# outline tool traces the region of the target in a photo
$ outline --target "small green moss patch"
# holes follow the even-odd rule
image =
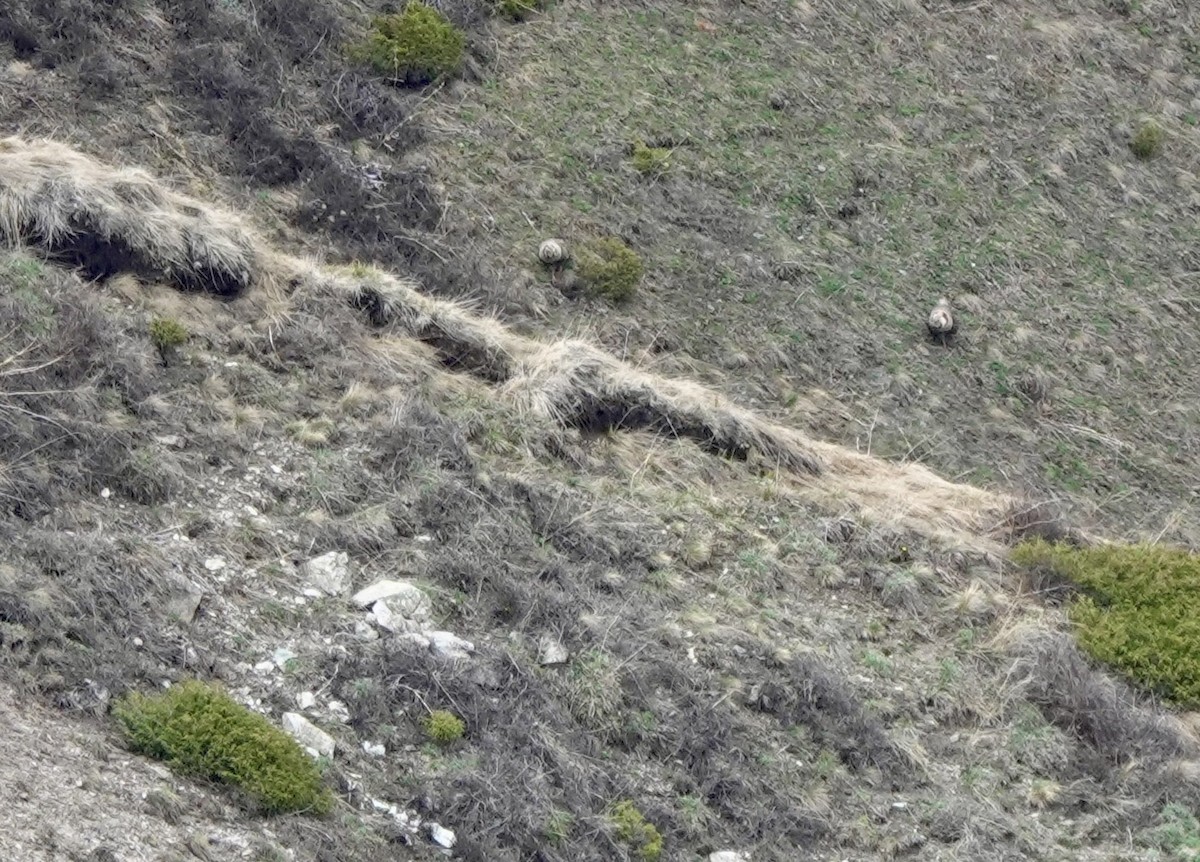
[[[658,829],[646,820],[642,812],[629,800],[621,800],[614,805],[609,816],[619,839],[628,845],[635,856],[645,862],[656,862],[660,859],[663,849],[663,839]]]
[[[181,773],[230,784],[242,790],[268,813],[304,811],[322,814],[330,809],[333,797],[323,785],[316,765],[287,733],[273,725],[269,720],[237,703],[219,687],[198,681],[189,681],[152,695],[133,693],[121,700],[113,710],[132,750],[164,761]]]
[[[1152,121],[1147,121],[1141,125],[1133,137],[1130,146],[1133,152],[1139,159],[1147,160],[1160,153],[1164,140],[1164,131],[1158,124]]]
[[[1078,642],[1086,651],[1152,691],[1191,708],[1200,707],[1200,557],[1183,549],[1151,545],[1117,545],[1083,549],[1038,540],[1018,545],[1011,554],[1015,563],[1044,569],[1081,587],[1081,593],[1071,602],[1070,615],[1076,626]]]
[[[429,738],[434,742],[440,745],[448,745],[462,738],[465,733],[465,724],[461,718],[446,710],[434,710],[425,718],[425,731]]]
[[[462,64],[466,42],[465,35],[437,10],[421,2],[409,2],[402,12],[373,18],[372,28],[365,42],[352,48],[350,52],[352,59],[367,64],[396,83],[408,85],[422,85],[457,72]]]
[[[636,292],[644,273],[644,267],[640,256],[616,237],[605,237],[593,241],[580,249],[577,256],[576,272],[590,293],[615,302],[628,301]]]

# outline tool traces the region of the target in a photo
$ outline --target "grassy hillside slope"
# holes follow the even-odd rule
[[[0,801],[25,806],[8,840],[15,858],[395,859],[440,857],[432,824],[454,831],[453,857],[471,860],[691,860],[729,849],[756,859],[1163,859],[1196,843],[1200,752],[1188,722],[1083,659],[1049,590],[1006,565],[1003,544],[1016,535],[1062,529],[1052,511],[1023,502],[1055,491],[1125,530],[1188,538],[1192,521],[1161,519],[1189,499],[1188,425],[1188,327],[1155,324],[1186,306],[1194,132],[1187,120],[1189,9],[1080,7],[1069,18],[1015,20],[987,5],[866,4],[856,13],[802,3],[703,8],[565,2],[516,26],[469,2],[437,4],[471,35],[464,81],[399,91],[346,59],[375,4],[37,1],[0,13],[0,122],[17,136],[0,143],[0,286],[6,327],[0,337],[1,530],[10,553],[0,568],[0,665],[20,694],[93,715],[102,734],[115,697],[195,676],[216,681],[273,720],[298,710],[335,738],[323,775],[338,799],[331,815],[263,818],[221,788],[171,778],[166,804],[101,779],[58,790],[80,803],[139,811],[105,833],[89,818],[47,832],[28,811],[54,784],[0,781]],[[616,233],[646,261],[647,279],[626,307],[565,296],[533,258],[539,238],[562,235],[570,245]],[[1143,164],[1083,96],[1090,92],[1129,121],[1147,96],[1115,71],[1155,63],[1166,146]],[[381,578],[404,578],[425,596],[413,617],[390,621],[349,598]],[[964,312],[963,336],[947,349],[919,337],[925,310],[944,289]],[[635,137],[673,151],[667,173],[649,178],[627,165]],[[344,552],[345,583],[317,589],[309,559]],[[1074,108],[1028,108],[1006,89],[1022,82],[1041,98],[1075,92]],[[463,719],[464,736],[434,743],[426,719],[440,709]],[[1143,212],[1113,216],[1115,189],[1155,195]],[[986,488],[946,481],[941,474],[992,468]],[[1049,73],[1077,62],[1100,79]],[[36,756],[19,735],[8,759]],[[1069,137],[1075,155],[1044,146]]]

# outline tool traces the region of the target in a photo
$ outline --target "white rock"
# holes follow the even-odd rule
[[[281,647],[276,649],[272,656],[272,660],[276,667],[282,670],[285,669],[288,662],[296,658],[296,653],[285,647]]]
[[[384,744],[372,743],[368,741],[363,741],[362,746],[363,750],[369,755],[375,757],[382,757],[386,754],[386,750]]]
[[[314,693],[307,691],[297,694],[296,699],[297,705],[300,709],[307,710],[313,708],[316,703],[316,697]]]
[[[475,649],[473,643],[465,640],[450,632],[440,631],[431,631],[424,633],[430,643],[430,651],[441,657],[454,659],[467,658]]]
[[[327,595],[334,596],[345,594],[350,582],[350,561],[347,553],[339,551],[331,551],[306,561],[302,567],[303,574],[309,586],[320,590]]]
[[[105,487],[100,492],[100,496],[104,499],[109,499],[112,493],[109,488]]]
[[[281,720],[283,728],[299,743],[306,748],[316,752],[319,756],[333,757],[336,743],[333,737],[321,730],[299,714],[289,712],[283,714]]]
[[[396,631],[395,625],[396,621],[394,616],[387,604],[383,599],[375,602],[371,609],[371,613],[374,620],[380,627],[390,631]]]
[[[549,636],[545,636],[540,639],[538,657],[539,664],[546,666],[557,665],[566,663],[570,656],[569,650],[556,639]]]
[[[441,847],[448,849],[452,848],[456,842],[456,837],[454,832],[441,826],[437,822],[429,824],[430,836],[434,843]]]
[[[409,641],[424,649],[429,649],[431,645],[430,637],[425,634],[418,632],[405,632],[398,635],[398,640],[403,641]]]
[[[254,671],[260,674],[272,673],[275,669],[275,664],[271,661],[262,661],[257,663],[253,667]]]
[[[204,562],[204,568],[211,572],[215,572],[225,568],[226,562],[224,559],[217,557],[206,558]]]
[[[710,862],[749,862],[750,858],[749,853],[727,850],[710,853],[708,858]]]
[[[350,713],[349,709],[345,703],[339,700],[330,700],[327,706],[327,709],[330,715],[336,720],[343,723],[348,722],[350,718]]]
[[[314,587],[306,587],[301,592],[303,597],[312,598],[319,598],[323,595],[322,591]]]
[[[351,600],[363,607],[370,607],[380,600],[387,599],[392,612],[406,618],[417,620],[427,619],[431,611],[430,601],[423,591],[408,581],[390,580],[385,579],[377,582],[355,594]]]

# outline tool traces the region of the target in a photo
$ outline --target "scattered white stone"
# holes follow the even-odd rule
[[[109,488],[105,487],[100,492],[100,496],[104,499],[109,499],[112,493]]]
[[[320,598],[323,594],[321,590],[311,587],[309,587],[302,590],[302,596],[309,598]]]
[[[133,646],[141,648],[144,644],[143,639],[139,637],[134,637],[132,640]]]
[[[714,852],[709,855],[709,862],[749,862],[750,858],[749,854],[744,852],[726,850]]]
[[[177,435],[163,435],[154,437],[155,441],[164,446],[171,448],[183,448],[184,444],[182,439]]]
[[[336,744],[334,738],[323,731],[299,714],[289,712],[283,714],[281,720],[283,728],[304,747],[317,756],[333,757]]]
[[[270,469],[273,473],[277,474],[281,474],[283,472],[281,466],[273,464],[270,465]]]
[[[561,665],[569,661],[570,651],[560,642],[551,636],[543,636],[539,642],[538,662],[543,666]]]
[[[430,643],[430,650],[437,656],[453,659],[467,658],[475,649],[473,643],[465,640],[450,632],[440,631],[433,631],[425,633]]]
[[[255,664],[253,668],[256,673],[263,674],[272,673],[275,669],[275,664],[271,661],[262,661]]]
[[[303,566],[303,573],[309,586],[321,590],[324,594],[332,596],[341,595],[347,590],[350,580],[350,561],[347,553],[339,551],[331,551],[309,560]]]
[[[433,537],[429,535],[422,535],[415,537],[415,541],[422,543],[429,543],[433,541]]]
[[[226,567],[226,562],[224,559],[217,557],[206,558],[204,562],[204,568],[212,573],[223,569]]]
[[[456,844],[456,837],[453,831],[445,828],[436,822],[429,824],[430,837],[435,844],[446,849],[450,849]]]
[[[314,693],[307,691],[297,693],[296,700],[299,709],[306,710],[313,708],[316,703],[316,697]]]
[[[428,596],[411,582],[386,579],[377,582],[359,591],[352,597],[352,601],[363,607],[370,607],[377,602],[384,599],[389,600],[389,609],[398,615],[411,619],[427,619],[431,612],[431,606]]]
[[[375,757],[383,757],[386,753],[385,745],[378,743],[372,743],[368,741],[363,741],[362,746],[363,750],[369,755]]]
[[[276,649],[272,656],[272,660],[275,666],[282,670],[285,669],[288,662],[296,658],[296,654],[291,650],[285,647],[281,647]]]
[[[350,713],[349,709],[345,703],[339,700],[330,700],[327,706],[327,709],[330,715],[336,720],[342,723],[347,723],[350,719]]]
[[[380,600],[375,602],[371,609],[371,613],[377,625],[389,631],[396,631],[396,621],[394,616],[390,609],[384,600]]]

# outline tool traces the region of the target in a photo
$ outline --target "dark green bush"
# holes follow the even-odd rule
[[[1147,160],[1153,157],[1161,150],[1165,137],[1163,129],[1157,124],[1152,121],[1147,121],[1141,125],[1129,144],[1133,152],[1139,159]]]
[[[318,767],[289,735],[258,714],[237,703],[218,687],[199,681],[188,681],[152,695],[132,693],[115,705],[114,714],[121,725],[131,749],[164,761],[181,773],[235,785],[269,813],[300,811],[324,813],[332,806],[332,794],[322,786]]]
[[[1155,693],[1193,708],[1200,705],[1200,558],[1184,549],[1150,545],[1117,545],[1082,549],[1037,539],[1017,546],[1011,556],[1019,564],[1040,568],[1081,588],[1068,609],[1082,649]]]
[[[462,64],[466,42],[465,35],[437,10],[423,2],[408,2],[403,12],[376,17],[372,23],[372,29],[365,42],[351,49],[351,59],[368,64],[394,82],[409,85],[422,85],[457,72]]]
[[[644,273],[643,263],[639,255],[615,237],[606,237],[592,241],[579,251],[576,267],[577,274],[590,292],[614,302],[621,302],[630,299],[635,293]]]
[[[669,170],[670,166],[671,149],[647,146],[641,139],[634,141],[631,158],[634,168],[644,175],[649,176],[661,176]]]

